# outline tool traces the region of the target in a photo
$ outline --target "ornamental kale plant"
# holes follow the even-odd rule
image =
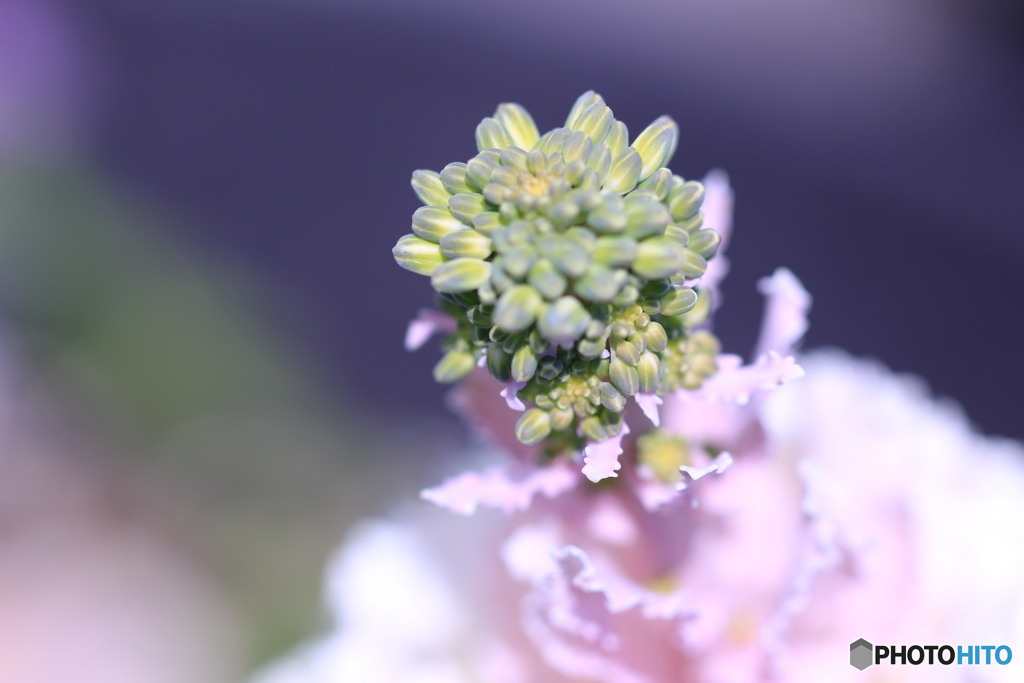
[[[393,253],[400,266],[430,278],[438,304],[410,324],[405,346],[418,349],[434,332],[445,335],[434,378],[454,385],[450,405],[507,454],[501,465],[460,474],[421,493],[424,499],[463,516],[491,508],[506,512],[457,524],[417,513],[361,526],[330,566],[328,594],[337,623],[329,636],[265,672],[258,683],[457,683],[859,681],[873,673],[902,680],[1006,680],[1007,670],[899,667],[861,671],[847,661],[850,642],[1009,643],[1024,653],[1024,526],[1024,449],[1018,444],[979,437],[956,409],[934,402],[917,382],[835,352],[807,356],[808,378],[793,354],[807,327],[810,296],[785,268],[759,281],[766,307],[754,362],[722,352],[710,326],[727,266],[723,253],[731,233],[732,190],[722,172],[687,181],[666,168],[679,139],[676,124],[662,116],[632,140],[601,97],[589,91],[577,100],[563,126],[542,135],[524,108],[506,103],[477,127],[477,157],[413,175],[413,188],[423,203]]]

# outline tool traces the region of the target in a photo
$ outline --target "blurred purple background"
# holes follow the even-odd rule
[[[936,392],[959,401],[982,431],[1024,439],[1023,239],[1019,195],[1024,183],[1024,12],[1013,0],[864,0],[824,3],[815,0],[478,3],[465,0],[291,0],[138,2],[130,0],[0,0],[0,367],[0,408],[26,405],[0,418],[0,577],[12,567],[74,587],[82,561],[104,559],[142,584],[210,606],[207,631],[133,593],[121,595],[127,610],[152,616],[139,638],[178,643],[161,656],[197,662],[225,642],[210,678],[191,670],[144,679],[129,667],[120,673],[131,683],[216,681],[283,651],[315,629],[321,562],[352,520],[414,499],[470,437],[444,409],[443,390],[430,380],[435,353],[402,350],[405,324],[431,297],[424,280],[395,266],[390,251],[418,204],[408,184],[410,173],[472,156],[474,125],[504,100],[525,104],[543,130],[558,125],[577,94],[595,88],[635,133],[660,114],[671,114],[683,131],[672,169],[690,178],[724,167],[737,193],[731,271],[716,326],[728,350],[749,355],[761,316],[755,281],[782,265],[794,270],[815,297],[808,346],[838,346],[926,378]],[[69,643],[90,626],[88,605],[110,603],[93,585],[81,584],[82,622],[67,620]],[[0,582],[0,603],[8,597],[55,594],[50,580],[26,585]],[[64,557],[68,544],[43,532],[56,525],[86,554]],[[120,557],[175,570],[155,580]],[[22,634],[23,615],[9,608],[0,626]],[[96,647],[96,680],[118,681]],[[40,638],[40,662],[53,645]]]
[[[578,92],[596,88],[635,132],[662,112],[679,120],[683,137],[673,167],[690,178],[717,166],[729,170],[738,198],[728,303],[718,323],[729,349],[747,351],[759,316],[754,281],[782,264],[794,270],[816,297],[809,346],[838,345],[926,377],[938,392],[956,397],[985,431],[1024,437],[1021,336],[1024,241],[1017,194],[1024,183],[1024,75],[1020,7],[1012,3],[868,2],[583,3],[349,2],[163,3],[99,0],[75,12],[99,51],[105,84],[93,145],[99,162],[127,187],[189,216],[190,239],[248,267],[280,287],[296,310],[293,331],[318,353],[317,365],[368,410],[441,411],[440,390],[429,381],[430,356],[401,353],[402,328],[418,306],[429,303],[427,287],[392,264],[388,249],[406,229],[415,200],[406,183],[412,169],[435,168],[473,154],[472,128],[501,101],[515,100],[530,108],[542,129],[555,126]]]

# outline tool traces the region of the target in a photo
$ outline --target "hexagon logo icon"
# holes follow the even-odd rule
[[[850,665],[862,671],[873,664],[873,644],[862,638],[851,643],[850,648]]]

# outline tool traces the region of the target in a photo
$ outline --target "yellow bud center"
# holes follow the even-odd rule
[[[538,197],[544,195],[549,189],[550,183],[547,177],[539,176],[532,176],[522,181],[520,187],[522,192]]]
[[[639,461],[648,468],[653,476],[660,481],[671,484],[676,483],[681,480],[680,467],[690,464],[687,444],[683,438],[671,436],[657,431],[646,434],[638,440]]]

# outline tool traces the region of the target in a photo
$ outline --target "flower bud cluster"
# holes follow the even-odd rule
[[[424,205],[413,214],[412,233],[400,238],[392,253],[401,267],[429,277],[442,307],[458,324],[433,375],[440,382],[458,382],[483,358],[496,379],[524,384],[518,397],[533,404],[518,423],[517,438],[534,444],[564,431],[595,441],[619,434],[627,396],[696,385],[715,368],[703,331],[693,343],[687,313],[695,310],[700,298],[693,286],[720,244],[719,235],[702,225],[703,185],[682,179],[664,167],[677,145],[678,127],[668,116],[657,119],[629,145],[628,132],[599,95],[589,91],[578,99],[564,125],[541,136],[528,112],[517,104],[501,104],[475,131],[479,154],[465,163],[451,163],[440,172],[416,171],[411,184]]]

